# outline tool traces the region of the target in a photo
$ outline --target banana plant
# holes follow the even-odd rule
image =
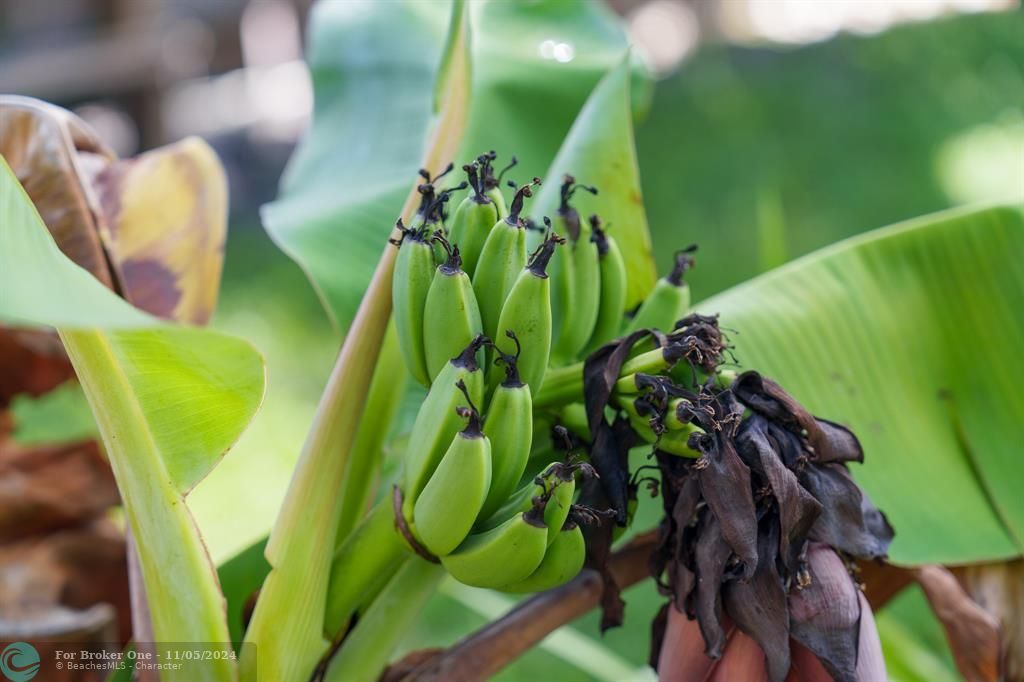
[[[635,520],[640,483],[652,479],[666,511],[650,565],[671,599],[654,624],[668,639],[660,654],[660,672],[670,678],[692,662],[735,680],[758,673],[780,681],[804,664],[838,679],[875,679],[882,658],[874,618],[841,559],[954,564],[1017,558],[1024,548],[1023,470],[1012,456],[1023,366],[1011,358],[1021,339],[1024,215],[1020,206],[971,209],[928,217],[832,247],[692,307],[684,276],[693,264],[691,247],[679,248],[671,273],[655,273],[632,133],[650,83],[610,13],[597,3],[321,2],[313,12],[309,60],[317,93],[313,123],[263,218],[275,242],[301,266],[345,338],[270,537],[221,569],[223,593],[186,507],[186,495],[234,442],[260,404],[264,368],[256,349],[241,339],[151,318],[63,255],[6,162],[0,168],[0,319],[7,325],[57,327],[93,411],[136,539],[156,640],[239,644],[239,661],[220,659],[208,669],[209,680],[377,680],[443,580],[517,594],[579,595],[600,585],[603,629],[622,623],[624,608],[609,557],[613,541]],[[394,481],[380,482],[382,451],[406,385],[415,381],[425,388]],[[416,678],[452,672],[443,655],[395,669]],[[503,189],[499,160],[514,155],[515,192]],[[629,468],[630,451],[653,452],[655,465]],[[451,212],[451,198],[468,185],[471,193]],[[250,618],[242,606],[258,588]]]

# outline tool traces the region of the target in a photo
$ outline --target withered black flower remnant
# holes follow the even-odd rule
[[[790,671],[790,639],[809,649],[837,681],[855,681],[861,604],[855,582],[845,567],[854,559],[884,558],[893,537],[893,529],[851,478],[845,463],[864,459],[857,437],[840,425],[813,416],[776,383],[750,370],[725,387],[697,343],[689,355],[684,355],[695,374],[703,373],[709,379],[693,389],[681,389],[662,376],[639,400],[652,414],[652,424],[667,417],[656,410],[674,404],[676,418],[695,427],[688,444],[700,457],[689,459],[654,449],[663,480],[662,493],[666,512],[651,569],[673,607],[698,622],[708,658],[721,657],[730,626],[734,626],[760,644],[770,680],[782,682]],[[717,325],[713,318],[697,318],[707,340]],[[674,403],[658,393],[684,398]],[[662,643],[656,640],[651,649],[657,653]]]

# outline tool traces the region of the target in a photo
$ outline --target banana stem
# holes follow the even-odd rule
[[[550,408],[583,400],[583,361],[563,367],[548,369],[540,392],[534,399],[534,408]],[[642,353],[629,360],[623,365],[620,375],[624,376],[637,373],[656,373],[666,369],[669,365],[661,348]]]
[[[407,386],[405,371],[399,348],[396,328],[393,320],[388,327],[366,401],[364,411],[349,458],[348,466],[344,475],[341,507],[336,538],[336,547],[341,545],[363,517],[375,492],[375,479],[382,463],[383,447]]]
[[[408,558],[380,594],[362,616],[338,653],[329,664],[324,678],[326,682],[375,682],[386,667],[394,650],[410,626],[416,621],[428,599],[434,592],[445,573],[443,568],[414,556]]]

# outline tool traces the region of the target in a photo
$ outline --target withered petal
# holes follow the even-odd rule
[[[819,463],[840,462],[863,462],[864,454],[861,444],[854,433],[844,426],[821,418],[815,417],[817,433],[810,433],[817,437],[810,440],[815,452],[815,458]]]
[[[857,558],[870,559],[885,557],[894,535],[893,530],[884,516],[870,501],[857,485],[842,464],[807,465],[800,474],[801,481],[811,494],[823,504],[823,510],[811,529],[810,537]]]
[[[797,570],[797,560],[811,527],[821,512],[821,504],[801,486],[795,475],[786,466],[772,447],[768,437],[768,424],[764,417],[755,414],[742,424],[736,440],[738,452],[745,463],[771,487],[772,494],[778,504],[781,529],[779,553],[787,570],[791,574]]]
[[[777,550],[779,539],[779,526],[773,515],[767,515],[758,539],[758,561],[756,573],[749,582],[727,582],[723,589],[723,599],[726,613],[737,626],[759,644],[765,655],[770,681],[775,682],[784,682],[790,667],[789,626],[789,615],[784,584],[776,568]]]
[[[619,442],[616,431],[613,426],[602,420],[592,430],[594,440],[590,453],[590,461],[599,476],[598,481],[608,497],[608,501],[616,512],[616,522],[623,526],[626,522],[629,492],[628,447],[624,447]]]
[[[789,596],[791,637],[814,653],[837,682],[857,682],[856,674],[859,640],[861,609],[859,593],[842,560],[832,549],[820,543],[811,543],[806,557],[812,583],[802,589],[793,589]]]
[[[726,641],[726,635],[722,620],[722,602],[721,593],[725,577],[725,567],[732,552],[722,536],[720,524],[712,513],[703,513],[701,520],[695,549],[696,573],[696,588],[694,606],[698,622],[705,644],[705,654],[712,659],[719,659]]]
[[[697,469],[697,476],[703,497],[720,524],[722,536],[744,565],[743,580],[749,579],[753,575],[757,565],[758,550],[757,535],[757,516],[752,494],[750,470],[740,459],[731,440],[719,433],[715,437],[701,438],[702,455],[707,466]]]
[[[651,334],[650,330],[641,329],[627,336],[604,345],[585,359],[583,371],[584,400],[590,433],[594,433],[595,425],[604,421],[604,411],[609,402],[614,385],[618,378],[622,366],[626,361],[633,346],[645,337]]]

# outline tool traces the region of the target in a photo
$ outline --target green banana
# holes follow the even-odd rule
[[[528,511],[532,508],[538,499],[545,499],[544,522],[548,529],[548,541],[553,542],[569,515],[575,493],[575,473],[580,465],[557,461],[550,464],[530,482],[522,486],[508,497],[500,507],[490,516],[485,518],[474,527],[478,532],[490,530],[499,526],[516,514]]]
[[[557,365],[565,364],[575,359],[591,337],[599,314],[601,303],[601,287],[600,260],[598,244],[592,238],[592,229],[583,227],[579,232],[577,239],[569,245],[572,263],[571,270],[573,298],[573,305],[567,312],[557,340],[551,351]],[[596,215],[590,218],[591,225],[600,222]]]
[[[476,294],[485,332],[493,338],[497,333],[502,307],[517,277],[527,262],[525,222],[520,216],[525,198],[532,196],[532,187],[541,182],[535,178],[533,182],[523,186],[517,191],[508,216],[496,223],[490,231],[480,253],[473,279],[473,287]]]
[[[397,225],[403,236],[394,242],[399,248],[394,271],[392,293],[393,313],[401,351],[407,367],[416,381],[429,388],[430,382],[423,345],[424,311],[427,295],[434,276],[435,266],[433,249],[420,230],[405,228],[400,219]]]
[[[685,316],[690,304],[690,293],[688,285],[683,279],[685,272],[694,266],[693,253],[697,247],[693,245],[675,253],[675,265],[670,273],[656,282],[655,286],[632,318],[625,325],[624,333],[627,334],[642,328],[654,328],[667,333],[672,330],[676,321]]]
[[[450,241],[458,246],[463,259],[463,269],[472,279],[483,246],[492,228],[500,219],[497,205],[485,191],[484,182],[480,174],[480,165],[478,161],[463,166],[473,192],[461,202],[453,214],[449,236]]]
[[[484,185],[486,194],[496,205],[499,219],[504,219],[508,214],[507,206],[500,188],[501,181],[506,172],[518,164],[517,158],[513,155],[509,164],[503,168],[496,177],[493,168],[493,162],[498,155],[493,150],[480,156],[477,160],[481,168],[480,175]]]
[[[522,349],[518,361],[518,371],[523,382],[529,386],[532,395],[539,392],[549,360],[551,343],[552,317],[550,303],[550,284],[546,269],[557,246],[565,240],[552,232],[532,255],[526,267],[522,269],[500,311],[497,328],[514,333]],[[510,336],[494,342],[496,349],[507,355],[517,351],[512,345]],[[491,388],[497,384],[496,373],[492,373]]]
[[[575,475],[576,468],[572,465],[564,465],[555,471],[555,485],[550,491],[550,499],[545,509],[544,520],[548,530],[548,545],[555,541],[559,533],[569,516],[571,510],[576,488]]]
[[[438,375],[419,409],[409,437],[409,443],[404,461],[403,490],[406,508],[406,519],[411,517],[413,504],[425,486],[455,436],[464,425],[455,410],[466,400],[457,385],[461,379],[473,401],[478,403],[482,401],[484,390],[484,377],[477,361],[478,351],[489,341],[481,335],[475,338],[455,357],[450,360]]]
[[[574,249],[563,249],[552,261],[550,271],[552,281],[551,295],[554,324],[553,333],[553,342],[558,346],[563,335],[568,334],[570,340],[564,343],[571,345],[574,332],[568,325],[575,309],[577,296],[587,296],[576,291],[578,279],[575,274]],[[598,193],[596,188],[578,184],[573,176],[566,174],[563,178],[560,188],[560,203],[557,212],[558,221],[556,227],[558,233],[567,238],[570,244],[576,244],[580,238],[582,226],[579,214],[570,202],[575,193],[580,189],[594,194]]]
[[[598,313],[593,332],[586,348],[587,355],[617,336],[622,325],[627,291],[627,273],[623,257],[616,241],[601,228],[600,222],[594,215],[591,219],[592,239],[596,245],[599,256],[600,286],[600,297]]]
[[[465,383],[460,380],[457,384],[470,406],[457,408],[460,417],[467,419],[467,426],[457,434],[414,504],[413,518],[415,533],[422,544],[435,555],[444,556],[456,548],[469,533],[488,496],[492,475],[491,454],[491,440],[481,431],[480,416],[469,396]]]
[[[491,396],[483,429],[484,434],[491,440],[492,470],[490,489],[480,514],[481,518],[487,518],[501,506],[520,480],[526,467],[533,441],[532,401],[530,388],[521,381],[518,371],[518,360],[521,348],[515,333],[510,330],[506,333],[516,345],[516,353],[512,355],[502,353],[499,357],[504,366],[506,377]]]
[[[540,496],[529,511],[517,513],[496,528],[468,536],[452,553],[441,558],[441,563],[452,577],[467,585],[488,588],[499,588],[522,580],[529,576],[542,563],[548,544],[548,531],[544,518],[544,508],[548,500]]]
[[[480,312],[469,278],[461,268],[461,259],[458,246],[452,246],[440,233],[435,233],[434,240],[441,244],[447,253],[447,260],[437,267],[425,301],[423,334],[425,358],[428,374],[433,380],[453,356],[457,356],[463,347],[482,332]]]
[[[559,531],[555,540],[548,548],[540,565],[526,578],[518,582],[505,586],[500,590],[510,593],[529,593],[542,591],[562,585],[577,575],[583,567],[586,556],[586,546],[581,528],[574,522],[570,521]]]

